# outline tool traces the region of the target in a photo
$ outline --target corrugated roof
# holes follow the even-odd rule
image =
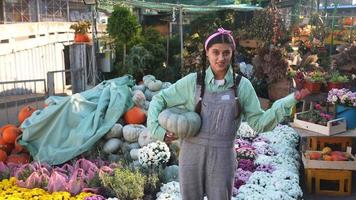
[[[249,11],[257,10],[262,8],[260,7],[243,4],[235,5],[234,4],[228,5],[204,5],[196,6],[198,5],[177,4],[167,3],[151,2],[147,2],[131,0],[124,1],[125,5],[126,4],[134,7],[152,9],[160,11],[170,11],[174,8],[181,8],[186,12],[207,12],[225,10]]]

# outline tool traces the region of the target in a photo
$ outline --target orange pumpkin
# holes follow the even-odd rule
[[[6,128],[11,127],[17,127],[15,125],[11,124],[5,124],[7,125],[3,125],[0,129],[0,135]]]
[[[313,152],[309,154],[310,160],[319,160],[321,157],[321,153],[315,152]]]
[[[144,111],[143,113],[143,110],[137,106],[134,106],[134,107],[127,111],[124,115],[124,119],[127,124],[143,124],[146,120],[146,115]]]
[[[7,158],[6,162],[8,163],[23,164],[29,163],[30,159],[30,158],[29,154],[25,153],[21,153],[19,154],[10,154]]]
[[[2,138],[6,143],[10,144],[14,144],[17,137],[21,134],[21,130],[19,128],[15,127],[9,127],[5,129],[2,134]]]
[[[23,107],[20,111],[18,115],[18,120],[21,125],[22,123],[22,122],[30,116],[31,116],[31,115],[36,109],[34,107],[30,106],[27,106]]]
[[[333,161],[333,160],[332,156],[327,155],[323,155],[323,160],[328,161]]]
[[[2,150],[6,152],[8,154],[10,154],[14,147],[14,146],[13,144],[9,144],[4,141],[2,137],[0,137],[0,150]]]
[[[0,162],[5,162],[7,159],[7,153],[5,151],[1,150],[0,151]]]

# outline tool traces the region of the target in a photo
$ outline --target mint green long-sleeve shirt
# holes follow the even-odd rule
[[[239,86],[237,90],[241,105],[243,118],[256,132],[262,132],[272,130],[278,123],[282,121],[284,117],[291,114],[291,109],[297,102],[294,97],[294,93],[276,101],[271,108],[265,111],[261,109],[259,100],[251,83],[248,79],[242,77]],[[158,124],[158,116],[161,111],[169,107],[182,106],[187,110],[194,111],[196,103],[195,101],[196,81],[197,73],[191,73],[179,80],[170,87],[161,91],[153,97],[149,107],[148,113],[147,126],[151,132],[151,136],[156,139],[163,140],[166,132],[167,131]],[[218,92],[227,90],[233,86],[233,74],[231,66],[225,76],[225,81],[224,85],[218,85],[214,84],[214,75],[210,67],[206,71],[205,83],[207,91]]]

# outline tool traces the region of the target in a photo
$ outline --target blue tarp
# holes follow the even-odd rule
[[[19,143],[27,148],[35,161],[46,162],[53,165],[61,164],[79,155],[88,150],[103,136],[107,133],[118,120],[129,108],[133,106],[130,87],[134,86],[135,80],[129,75],[110,80],[104,81],[92,89],[66,97],[51,97],[46,100],[49,104],[49,106],[32,114],[30,118],[26,119],[21,126],[23,133]]]

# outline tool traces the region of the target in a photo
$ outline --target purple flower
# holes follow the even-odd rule
[[[254,170],[254,162],[252,160],[246,159],[240,159],[238,162],[238,168],[240,168],[244,170],[245,171],[249,171],[253,172]]]
[[[235,148],[247,147],[251,147],[251,143],[247,140],[241,139],[235,139]]]
[[[236,179],[238,180],[242,180],[243,182],[247,182],[250,177],[251,176],[253,172],[242,170],[244,169],[239,168],[236,170],[235,177],[235,181]]]
[[[256,171],[261,171],[269,173],[272,173],[275,169],[275,167],[273,165],[269,164],[261,164],[256,167]]]
[[[237,179],[235,179],[234,186],[234,187],[238,189],[243,185],[245,184],[245,182],[241,180]]]

